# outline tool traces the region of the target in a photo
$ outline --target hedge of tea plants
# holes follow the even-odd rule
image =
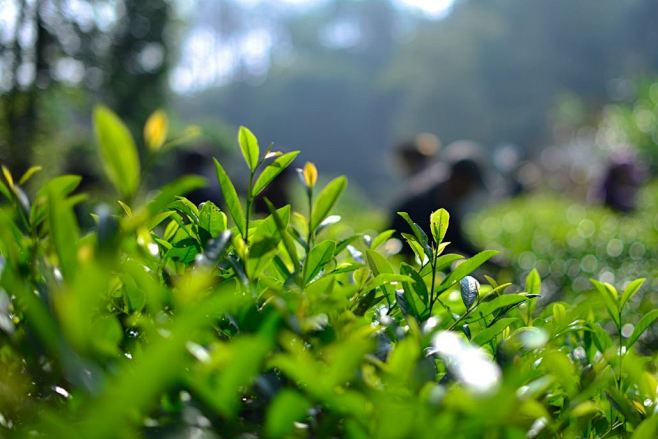
[[[200,177],[183,177],[151,193],[142,189],[143,169],[134,138],[111,110],[100,106],[94,113],[95,133],[106,174],[116,191],[116,205],[95,205],[91,230],[81,229],[75,210],[79,203],[96,204],[77,191],[79,176],[61,175],[28,192],[25,188],[38,167],[20,176],[3,167],[0,216],[0,437],[127,437],[349,437],[353,438],[466,437],[656,437],[656,356],[635,349],[658,316],[658,310],[641,311],[637,304],[653,293],[653,283],[640,278],[623,285],[594,280],[586,300],[537,305],[542,289],[541,271],[531,269],[520,289],[485,275],[482,267],[497,251],[484,251],[470,258],[448,252],[445,238],[450,213],[440,209],[431,215],[431,236],[427,236],[406,213],[401,213],[414,233],[403,236],[417,257],[402,263],[385,252],[392,230],[378,234],[344,233],[359,227],[339,228],[332,209],[348,184],[344,176],[319,185],[318,170],[311,162],[298,171],[306,199],[299,206],[269,206],[269,215],[256,218],[252,208],[255,199],[300,154],[261,147],[249,129],[240,127],[237,144],[245,162],[247,194],[241,199],[221,162],[214,161],[223,207],[208,202],[195,205],[183,195],[205,183]],[[158,111],[146,123],[143,142],[151,156],[163,153],[170,144],[166,117]]]

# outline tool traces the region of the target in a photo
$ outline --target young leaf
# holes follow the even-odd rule
[[[254,197],[261,193],[282,171],[286,169],[299,153],[299,151],[294,151],[282,155],[265,167],[256,180],[252,190],[252,196]]]
[[[226,203],[226,207],[234,222],[240,232],[243,236],[246,234],[245,226],[245,218],[241,204],[234,186],[226,172],[217,159],[213,159],[215,164],[218,181],[220,185]]]
[[[426,254],[429,258],[432,252],[429,244],[429,240],[426,234],[410,217],[407,212],[397,212],[398,215],[404,219],[412,230],[417,240],[422,246]]]
[[[654,323],[657,318],[658,320],[658,309],[654,309],[645,314],[639,321],[635,327],[632,333],[627,342],[627,348],[629,349],[639,338],[650,325]]]
[[[333,259],[335,248],[335,241],[323,241],[311,249],[305,261],[304,272],[304,282],[307,283],[314,278],[327,263]]]
[[[259,154],[259,147],[257,139],[253,133],[247,128],[243,126],[240,126],[238,136],[238,140],[242,154],[250,170],[254,172],[258,166]]]
[[[112,111],[104,106],[97,106],[94,111],[94,123],[95,135],[100,148],[100,152],[105,170],[114,187],[125,197],[132,197],[139,186],[140,172],[140,165],[136,147],[128,129]]]
[[[444,238],[448,228],[450,215],[445,209],[441,208],[432,213],[430,217],[430,224],[431,230],[435,243],[438,244],[442,242]]]
[[[507,294],[495,297],[493,300],[480,303],[477,309],[477,312],[480,317],[485,317],[500,309],[513,306],[523,302],[528,298],[526,296],[519,294]]]
[[[326,217],[347,185],[347,180],[344,176],[340,176],[331,181],[319,194],[314,204],[310,226],[312,230],[315,230],[318,226]]]
[[[395,232],[395,230],[391,229],[387,229],[389,230],[384,231],[379,234],[373,239],[372,240],[370,244],[370,248],[375,249],[376,249],[387,241]]]
[[[283,220],[272,203],[266,197],[264,200],[279,232],[281,236],[285,249],[294,265],[295,269],[300,266],[296,248],[294,242],[291,237],[287,230],[287,223],[283,221]]]
[[[465,276],[473,271],[493,256],[499,252],[492,250],[485,250],[459,264],[448,276],[442,283],[438,291],[445,291]]]
[[[541,294],[541,279],[537,270],[533,269],[529,273],[526,278],[525,285],[525,289],[528,294]]]
[[[617,297],[616,290],[610,284],[606,283],[602,283],[596,280],[592,279],[590,280],[599,292],[605,306],[610,316],[615,323],[618,328],[620,326],[619,313],[619,309],[616,301]]]
[[[478,333],[472,338],[472,342],[479,345],[484,345],[499,334],[511,324],[519,318],[502,318],[489,327],[484,329]]]
[[[644,278],[638,278],[628,284],[624,290],[621,297],[620,305],[620,309],[622,309],[628,300],[634,296],[640,289],[644,283],[646,279]]]
[[[42,166],[32,166],[23,174],[19,181],[19,185],[22,185],[30,179],[33,175],[42,170]]]

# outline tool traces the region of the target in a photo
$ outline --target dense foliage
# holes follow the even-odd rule
[[[556,302],[539,310],[536,301],[542,290],[539,272],[530,271],[520,292],[481,273],[481,268],[496,251],[485,251],[468,259],[445,252],[449,213],[441,209],[432,214],[430,237],[402,212],[415,233],[404,237],[416,255],[415,261],[397,263],[384,251],[392,230],[376,235],[339,233],[331,210],[348,183],[343,176],[320,187],[317,168],[309,162],[299,171],[308,202],[301,206],[270,207],[270,215],[256,219],[251,211],[254,200],[299,154],[260,150],[256,136],[242,126],[237,139],[248,169],[248,192],[242,201],[221,163],[214,163],[225,206],[224,211],[209,201],[196,206],[181,195],[204,183],[199,177],[184,177],[151,194],[141,193],[142,167],[128,130],[112,112],[102,107],[95,110],[95,130],[106,173],[119,195],[118,206],[97,206],[93,229],[81,233],[74,211],[85,196],[75,192],[80,177],[66,175],[52,179],[28,197],[23,188],[37,168],[16,179],[5,167],[0,214],[0,423],[3,434],[37,437],[122,437],[205,434],[209,437],[236,437],[243,433],[269,437],[553,437],[557,435],[587,437],[626,435],[641,438],[656,436],[656,357],[639,355],[633,346],[658,316],[658,310],[637,315],[644,279],[632,281],[619,291],[609,283],[593,282],[598,293],[575,305]],[[167,120],[158,112],[148,121],[143,134],[152,155],[167,147]]]
[[[649,277],[651,289],[658,287],[658,188],[653,182],[642,190],[637,211],[624,215],[599,206],[592,206],[556,193],[535,194],[508,200],[476,214],[469,225],[470,231],[480,245],[505,251],[516,273],[526,273],[536,267],[544,276],[546,292],[558,295],[572,292],[581,293],[592,287],[588,279],[592,277],[614,283],[622,284],[640,276]]]

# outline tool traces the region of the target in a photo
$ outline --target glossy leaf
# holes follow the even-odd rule
[[[327,263],[333,259],[335,248],[335,241],[323,241],[311,249],[304,263],[304,282],[307,283],[314,278]]]
[[[472,342],[479,345],[483,345],[487,343],[498,335],[509,326],[513,323],[519,319],[517,318],[503,318],[496,321],[493,325],[482,330],[473,336]]]
[[[448,211],[444,209],[438,209],[431,214],[430,219],[430,226],[431,230],[435,243],[439,244],[443,241],[449,225],[449,219],[450,217]]]
[[[626,343],[627,348],[630,348],[640,337],[658,318],[658,309],[654,309],[645,314],[638,322],[633,331]]]
[[[325,186],[319,194],[314,204],[310,226],[312,230],[315,230],[319,225],[328,215],[347,185],[347,179],[342,176],[334,179]]]
[[[238,140],[241,151],[246,163],[251,171],[254,172],[258,166],[259,156],[259,148],[258,141],[254,134],[247,128],[243,126],[240,126],[238,136]]]
[[[470,276],[465,276],[460,282],[460,287],[461,297],[466,309],[469,309],[477,299],[479,294],[480,284],[474,277]]]
[[[214,160],[218,181],[222,191],[222,194],[225,200],[227,209],[236,226],[242,235],[245,236],[246,232],[245,218],[241,204],[234,186],[228,175],[219,162],[215,158]]]
[[[271,163],[266,166],[255,181],[252,191],[252,196],[254,197],[258,195],[282,172],[289,166],[299,153],[299,151],[294,151],[282,155],[277,158]]]
[[[646,279],[644,278],[639,278],[632,281],[627,285],[622,294],[620,302],[620,308],[623,308],[629,299],[631,299],[640,289],[644,283]]]

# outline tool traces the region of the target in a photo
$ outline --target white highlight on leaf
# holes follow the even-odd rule
[[[455,333],[450,331],[440,331],[433,338],[430,354],[437,354],[445,363],[449,371],[455,376],[457,380],[476,393],[488,393],[495,389],[501,380],[501,369],[486,354],[480,347],[472,345]]]

